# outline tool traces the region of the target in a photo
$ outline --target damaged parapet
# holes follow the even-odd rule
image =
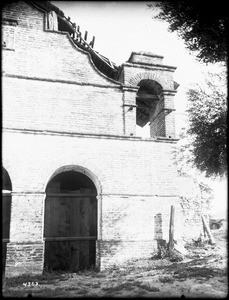
[[[137,96],[135,95],[136,90],[130,93],[131,89],[126,94],[125,101],[130,104],[136,104],[136,124],[142,127],[149,123],[150,125],[150,133],[151,137],[160,136],[170,138],[175,138],[175,118],[174,97],[177,91],[178,85],[173,79],[173,74],[177,67],[163,65],[163,56],[156,55],[148,52],[133,52],[127,62],[123,64],[119,79],[124,85],[125,87],[134,88],[138,87]]]
[[[63,12],[49,1],[36,1],[32,0],[28,1],[31,5],[45,12],[46,12],[46,29],[52,31],[67,32],[75,45],[81,49],[90,53],[93,62],[98,70],[110,78],[116,80],[118,76],[119,72],[119,67],[117,66],[106,57],[94,50],[95,37],[93,36],[91,42],[87,41],[88,32],[85,30],[84,36],[82,31],[80,30],[80,26],[73,22],[72,22],[70,17],[66,17]]]

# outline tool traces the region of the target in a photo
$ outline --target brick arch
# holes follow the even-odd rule
[[[166,84],[163,78],[159,74],[150,72],[141,72],[132,77],[128,80],[128,84],[133,86],[137,86],[140,81],[144,79],[148,79],[153,80],[159,83],[162,87],[162,89],[166,89]]]
[[[58,174],[68,171],[74,171],[79,172],[84,174],[91,179],[95,186],[97,190],[98,196],[101,195],[102,191],[102,189],[101,180],[104,179],[104,176],[101,176],[101,171],[90,165],[89,166],[84,164],[66,164],[52,170],[49,173],[48,179],[43,187],[44,192],[49,182]],[[100,176],[97,176],[97,174],[100,174]]]

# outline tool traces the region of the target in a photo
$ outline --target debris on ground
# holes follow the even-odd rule
[[[169,257],[161,248],[161,258],[152,256],[152,259],[141,259],[129,261],[121,267],[115,266],[111,269],[99,272],[95,270],[73,273],[49,273],[33,276],[25,275],[15,278],[5,278],[3,281],[3,297],[26,297],[30,294],[33,297],[65,297],[137,297],[182,297],[180,296],[191,297],[225,298],[228,292],[227,261],[227,235],[225,230],[218,229],[212,232],[216,241],[216,245],[209,244],[208,241],[202,241],[198,243],[191,241],[184,246],[187,254],[179,252],[183,260],[173,259],[171,252]],[[174,256],[176,259],[178,251],[176,249]],[[34,284],[22,285],[29,282]],[[178,241],[176,245],[181,245]]]

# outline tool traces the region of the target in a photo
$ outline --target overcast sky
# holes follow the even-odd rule
[[[174,33],[168,32],[168,24],[163,21],[156,20],[152,17],[156,15],[157,11],[148,8],[146,3],[154,3],[142,1],[136,2],[124,1],[50,1],[63,11],[66,17],[70,17],[72,22],[75,22],[77,26],[79,25],[82,33],[88,30],[88,41],[91,41],[92,37],[95,36],[95,42],[94,49],[118,65],[120,65],[128,60],[132,51],[144,51],[164,56],[164,64],[178,67],[174,74],[174,80],[180,84],[178,91],[175,97],[175,104],[177,116],[176,128],[178,132],[185,124],[183,114],[186,108],[187,101],[185,91],[191,84],[203,80],[203,73],[208,70],[215,71],[219,70],[218,65],[207,65],[199,63],[195,58],[195,54],[191,53],[186,49],[183,41]],[[224,211],[226,214],[227,190],[227,183],[216,184],[215,190],[217,197],[217,202],[215,202],[215,211]],[[136,133],[146,136],[149,134],[149,129],[147,124],[143,130],[138,129]]]

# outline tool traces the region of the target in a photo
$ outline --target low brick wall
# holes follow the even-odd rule
[[[11,277],[23,274],[40,274],[43,272],[44,256],[44,242],[28,243],[11,243],[13,242],[7,244],[7,256],[5,270],[5,277]]]

